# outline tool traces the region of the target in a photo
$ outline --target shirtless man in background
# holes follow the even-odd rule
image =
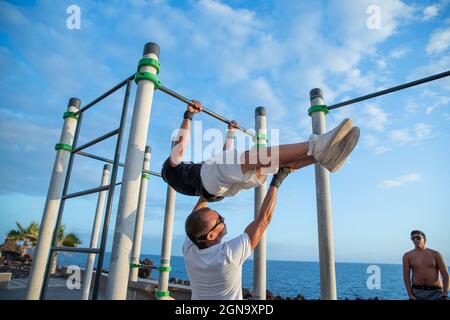
[[[426,238],[424,232],[417,230],[411,231],[411,238],[416,248],[404,254],[403,259],[403,274],[405,286],[410,300],[448,300],[449,276],[448,270],[445,262],[441,254],[437,251],[425,247]],[[439,275],[439,271],[442,276],[442,283]],[[411,270],[412,272],[412,285],[411,282]]]

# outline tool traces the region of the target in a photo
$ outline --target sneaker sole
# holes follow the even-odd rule
[[[326,151],[321,154],[318,160],[318,162],[322,164],[326,164],[336,162],[337,158],[340,156],[340,152],[336,153],[336,149],[335,146],[339,144],[339,143],[347,134],[350,130],[352,125],[352,119],[345,119],[335,128],[337,129],[333,136],[330,139],[328,143],[325,148]],[[334,165],[330,166],[334,168]]]
[[[340,142],[338,145],[339,150],[341,151],[339,156],[336,161],[334,166],[329,169],[327,168],[331,173],[335,172],[341,168],[345,161],[356,146],[359,139],[360,133],[360,129],[357,127],[353,127],[348,133]]]

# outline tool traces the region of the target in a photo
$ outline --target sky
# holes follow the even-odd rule
[[[279,130],[279,143],[305,142],[311,133],[311,118],[307,115],[311,88],[322,88],[326,104],[331,104],[450,69],[450,1],[341,0],[337,1],[214,1],[210,0],[192,1],[0,1],[0,237],[5,236],[18,220],[24,224],[41,220],[55,155],[54,145],[58,142],[69,97],[79,97],[83,105],[134,73],[146,42],[157,42],[161,48],[159,77],[163,85],[191,99],[198,99],[207,107],[249,128],[254,128],[254,109],[260,105],[266,107],[269,130]],[[440,252],[448,263],[450,259],[450,208],[448,182],[450,178],[450,78],[413,88],[332,111],[325,117],[329,129],[348,116],[361,130],[360,142],[340,171],[330,174],[335,258],[337,262],[400,263],[403,253],[414,248],[408,236],[412,229],[421,229],[427,236],[427,245]],[[289,176],[280,189],[275,213],[267,232],[267,258],[275,260],[319,261],[314,166],[309,166]],[[158,172],[168,155],[172,133],[180,124],[186,106],[156,90],[153,102],[147,141],[152,148],[151,169]],[[167,186],[160,178],[150,177],[142,244],[142,253],[160,254]],[[121,90],[85,113],[80,136],[81,144],[118,127],[123,97]],[[242,233],[253,217],[253,189],[211,205],[226,218],[229,239]],[[89,244],[97,195],[66,201],[63,223],[80,237],[85,247]],[[104,163],[76,156],[69,193],[99,186]],[[180,256],[184,235],[184,221],[198,199],[177,194],[172,254]],[[201,113],[195,122],[205,130],[191,140],[191,147],[198,142],[207,143],[207,129],[226,131],[225,125]],[[114,138],[86,150],[113,159]],[[70,5],[77,5],[81,13],[79,28],[68,28],[67,21],[71,17]],[[108,250],[111,246],[119,195],[117,191],[108,239]],[[129,128],[135,93],[133,85],[126,132]],[[193,154],[193,160],[200,161],[206,155]],[[126,133],[121,160],[125,158]]]

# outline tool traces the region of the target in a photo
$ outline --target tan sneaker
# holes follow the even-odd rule
[[[360,130],[357,126],[350,129],[350,130],[344,138],[339,142],[336,148],[340,151],[340,155],[334,163],[334,165],[327,164],[327,166],[323,165],[331,172],[335,172],[340,169],[343,164],[355,147],[359,139],[360,134]]]
[[[352,124],[351,119],[344,119],[336,128],[324,134],[320,135],[312,134],[309,140],[309,145],[307,154],[314,157],[317,161],[331,172],[333,172],[342,165],[339,160],[344,157],[343,154],[346,148],[347,141],[343,142],[342,140],[346,137],[351,128]]]

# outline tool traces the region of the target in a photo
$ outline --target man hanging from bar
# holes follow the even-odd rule
[[[337,127],[323,135],[312,134],[307,142],[280,145],[273,147],[265,147],[241,152],[233,148],[234,137],[236,122],[232,121],[229,125],[223,152],[216,153],[212,158],[200,163],[182,161],[185,150],[189,142],[191,121],[196,113],[201,112],[203,108],[199,101],[193,100],[194,106],[188,105],[178,134],[170,155],[164,163],[161,174],[165,182],[178,192],[185,195],[199,196],[210,202],[220,201],[225,197],[232,197],[241,190],[258,187],[266,181],[267,175],[276,173],[280,167],[286,167],[295,170],[318,162],[331,172],[336,172],[343,164],[356,145],[359,138],[359,127],[352,127],[351,119],[344,119]]]

